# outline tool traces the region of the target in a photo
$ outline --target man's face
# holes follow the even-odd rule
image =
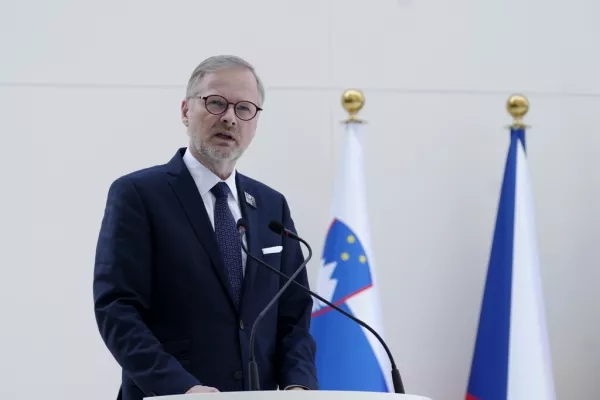
[[[182,119],[187,126],[191,145],[198,155],[213,162],[234,161],[240,157],[250,144],[255,134],[260,111],[255,117],[247,121],[243,120],[254,114],[252,105],[245,103],[237,105],[237,115],[232,104],[227,106],[226,110],[220,114],[214,115],[225,107],[225,102],[236,103],[240,101],[251,102],[259,107],[259,93],[255,76],[250,70],[243,68],[229,68],[205,75],[197,87],[194,93],[197,97],[182,101]],[[213,97],[206,100],[199,97],[217,95],[222,97]]]

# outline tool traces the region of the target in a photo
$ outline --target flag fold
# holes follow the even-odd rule
[[[379,302],[371,243],[364,174],[362,142],[363,124],[349,121],[345,126],[344,146],[335,182],[330,224],[325,240],[320,267],[318,272],[316,289],[321,296],[352,315],[364,321],[383,337]],[[311,332],[317,344],[316,362],[320,389],[325,390],[337,390],[389,392],[392,387],[389,361],[383,347],[371,333],[350,319],[316,299],[312,317]]]
[[[466,396],[466,400],[555,400],[555,395],[540,273],[530,177],[527,161],[524,128],[513,126],[505,168],[483,298]]]

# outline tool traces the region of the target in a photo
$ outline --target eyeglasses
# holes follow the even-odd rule
[[[210,95],[208,96],[193,96],[204,100],[205,107],[209,113],[216,115],[223,114],[231,103],[234,107],[234,112],[239,119],[246,121],[253,119],[257,114],[258,112],[263,110],[255,104],[249,101],[241,101],[234,103],[228,102],[227,99],[219,95]]]

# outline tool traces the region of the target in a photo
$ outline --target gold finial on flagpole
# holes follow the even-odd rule
[[[529,104],[528,100],[525,96],[521,95],[513,95],[508,98],[507,104],[507,110],[509,114],[513,117],[513,121],[512,128],[524,128],[523,118],[529,110]]]
[[[365,101],[364,95],[361,90],[355,89],[348,89],[344,91],[341,99],[342,105],[349,115],[349,118],[344,122],[363,122],[355,116],[363,108]]]

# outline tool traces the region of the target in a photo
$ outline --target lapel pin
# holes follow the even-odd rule
[[[254,208],[256,208],[256,202],[254,197],[246,192],[244,192],[245,196],[245,199],[248,204]]]

